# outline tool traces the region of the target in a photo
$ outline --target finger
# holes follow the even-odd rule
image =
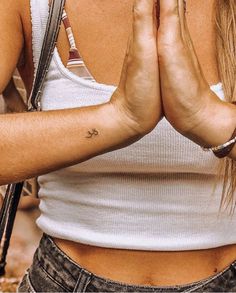
[[[157,30],[159,28],[160,24],[160,5],[159,0],[155,0],[154,7],[154,26]]]
[[[128,67],[132,64],[132,66],[137,68],[142,67],[144,58],[151,48],[149,40],[156,40],[156,28],[154,24],[154,6],[155,0],[137,0],[134,2],[133,13],[133,25],[132,34],[129,40],[128,44],[120,81],[119,88],[124,88],[126,82],[127,72]]]
[[[145,54],[148,47],[147,41],[151,40],[156,33],[153,25],[154,23],[153,19],[155,4],[154,6],[155,1],[153,0],[135,0],[134,4],[133,17],[134,17],[133,22],[133,44],[132,48],[133,52],[131,52],[133,58],[141,59],[139,58],[144,56],[142,55]]]
[[[125,87],[127,73],[128,63],[129,53],[131,49],[131,44],[133,41],[133,35],[131,35],[128,40],[127,45],[126,52],[123,64],[122,69],[119,85],[119,89],[122,90],[124,90],[124,85]]]
[[[163,15],[169,15],[176,14],[178,9],[178,0],[162,0],[158,1],[160,2],[160,13]]]
[[[160,30],[161,32],[163,28],[163,36],[165,36],[166,40],[167,41],[173,43],[182,39],[181,25],[180,21],[179,8],[179,1],[177,0],[160,0],[160,19],[161,27],[160,25]]]
[[[181,32],[182,38],[184,42],[186,41],[185,36],[185,26],[186,24],[185,19],[186,21],[185,12],[185,7],[184,0],[178,0],[178,5],[179,19]]]
[[[190,42],[191,38],[189,32],[186,17],[186,2],[183,0],[178,0],[179,14],[180,19],[181,31],[182,37],[185,44],[189,45],[189,47],[192,47],[192,42]]]

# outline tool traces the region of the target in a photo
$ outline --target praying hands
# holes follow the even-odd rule
[[[201,146],[217,146],[223,144],[229,140],[236,126],[236,107],[230,103],[221,100],[210,88],[204,76],[196,54],[193,45],[186,21],[184,2],[183,0],[160,0],[160,26],[158,30],[158,50],[160,71],[163,108],[165,116],[176,130]],[[235,156],[235,151],[231,154]]]
[[[127,81],[133,79],[132,89],[127,96],[132,97],[132,104],[130,103],[128,108],[131,112],[131,117],[135,117],[136,121],[141,121],[137,115],[139,109],[143,120],[151,122],[146,129],[150,131],[160,119],[162,113],[176,130],[202,147],[225,146],[224,143],[235,137],[234,132],[236,124],[236,109],[234,105],[222,100],[212,91],[204,76],[193,45],[186,21],[184,0],[161,0],[157,2],[153,1],[137,0],[134,7],[134,24],[133,37],[130,50],[125,62],[123,73],[126,72],[128,77],[124,87],[124,77],[121,82],[122,88],[129,89]],[[153,108],[155,104],[153,98],[153,88],[156,92],[156,101],[158,108]],[[140,99],[134,98],[133,93],[137,92],[141,94]],[[135,81],[141,86],[139,90],[134,90]],[[231,152],[232,157],[236,156],[236,150]],[[142,83],[138,77],[142,72]],[[232,141],[230,152],[235,144]],[[155,50],[157,51],[158,61],[156,60]],[[159,85],[160,80],[160,94],[157,88]],[[156,74],[156,80],[152,79],[154,74]],[[155,111],[148,112],[149,107]],[[156,44],[152,41],[156,36]],[[157,103],[161,100],[162,107]],[[153,67],[153,64],[155,64],[157,73]],[[147,100],[144,101],[145,94]],[[225,156],[225,152],[221,155]]]

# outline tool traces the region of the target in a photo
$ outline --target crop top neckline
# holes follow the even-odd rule
[[[94,79],[95,80],[87,80],[78,76],[67,68],[65,67],[62,61],[59,53],[57,47],[55,49],[55,60],[61,73],[72,81],[79,84],[90,88],[93,89],[101,90],[107,92],[113,92],[117,87],[117,86],[98,82]],[[218,92],[223,90],[223,87],[222,82],[218,82],[218,83],[210,85],[211,90],[215,91],[213,92]]]

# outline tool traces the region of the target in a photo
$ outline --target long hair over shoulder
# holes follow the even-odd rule
[[[216,0],[216,21],[217,43],[216,41],[217,48],[217,52],[218,66],[220,77],[222,82],[226,100],[230,102],[236,101],[236,0]],[[221,165],[221,177],[223,174],[223,189],[221,203],[221,208],[227,209],[229,208],[231,213],[235,210],[236,204],[235,192],[236,188],[236,161],[226,158]]]

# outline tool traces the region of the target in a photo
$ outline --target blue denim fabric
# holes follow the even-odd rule
[[[236,292],[236,260],[224,270],[210,278],[186,285],[166,287],[148,286],[135,286],[114,281],[99,277],[81,267],[60,250],[49,236],[43,235],[38,248],[35,253],[32,266],[28,269],[18,288],[18,292]]]

